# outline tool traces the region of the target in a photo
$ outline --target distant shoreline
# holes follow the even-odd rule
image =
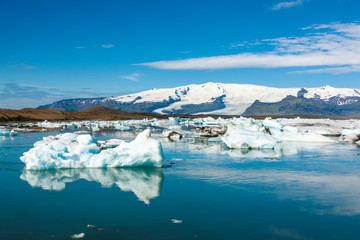
[[[104,121],[119,120],[142,119],[146,118],[153,119],[153,118],[164,119],[170,117],[193,118],[203,117],[224,118],[241,117],[238,115],[185,115],[179,114],[167,115],[163,115],[152,113],[131,113],[104,107],[94,107],[83,111],[73,112],[68,112],[49,109],[43,109],[27,108],[18,110],[6,109],[0,109],[0,122],[4,123],[9,122],[29,122],[49,120],[50,121],[71,121],[94,120],[100,120]],[[274,116],[269,115],[267,116],[243,116],[258,119],[263,119],[267,117],[278,118],[296,118],[296,117],[312,119],[318,119],[327,118],[337,120],[360,119],[359,117],[345,117],[323,116],[299,116],[295,115],[291,116],[280,116],[282,115]]]

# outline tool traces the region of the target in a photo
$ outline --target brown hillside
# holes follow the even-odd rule
[[[75,112],[71,112],[59,111],[51,109],[40,109],[26,108],[18,110],[4,109],[0,109],[0,121],[21,121],[44,120],[117,120],[138,119],[142,119],[150,116],[148,114],[144,115],[140,114],[130,113],[104,107],[94,107],[83,111]]]

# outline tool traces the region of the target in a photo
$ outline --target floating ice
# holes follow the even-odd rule
[[[289,126],[283,126],[281,123],[281,119],[277,120],[265,119],[262,123],[264,127],[265,127],[269,130],[271,135],[276,138],[282,141],[294,141],[315,142],[333,142],[335,141],[331,139],[322,135],[314,133],[307,131],[300,131],[298,128]]]
[[[342,141],[348,142],[355,143],[359,145],[360,145],[360,129],[353,129],[355,130],[348,129],[344,129],[341,134],[340,139]]]
[[[201,136],[212,137],[218,137],[219,135],[223,135],[225,134],[227,130],[227,126],[223,125],[225,126],[213,127],[194,127],[196,132]]]
[[[262,132],[245,129],[241,127],[229,127],[227,133],[221,138],[229,148],[254,149],[259,149],[268,148],[272,149],[276,145],[277,141],[275,138]]]
[[[89,134],[80,135],[73,133],[67,133],[54,136],[44,137],[43,140],[35,143],[33,148],[23,154],[20,158],[26,165],[26,169],[32,169],[36,170],[43,169],[66,168],[91,168],[114,167],[161,167],[164,158],[160,142],[150,137],[150,130],[147,129],[139,134],[132,142],[121,142],[119,146],[102,150],[99,143]]]
[[[54,123],[50,122],[47,120],[44,121],[40,123],[35,124],[40,127],[49,128],[60,128],[64,125],[60,123]]]
[[[99,182],[104,187],[110,187],[114,185],[118,186],[121,190],[134,193],[137,197],[140,200],[149,205],[151,199],[159,196],[164,177],[161,168],[104,168],[100,169],[88,168],[84,169],[56,169],[37,171],[29,170],[25,170],[20,177],[23,180],[28,182],[32,187],[39,187],[45,190],[51,190],[60,191],[66,188],[66,184],[83,179],[90,181]]]
[[[114,125],[115,129],[123,131],[126,131],[132,129],[128,126],[123,124],[118,124],[120,123]]]
[[[78,234],[74,234],[70,236],[72,239],[79,239],[84,237],[85,235],[85,233],[80,233]]]
[[[172,219],[171,218],[171,222],[175,224],[180,224],[184,222],[182,220]]]
[[[164,138],[168,138],[172,140],[179,140],[183,137],[182,134],[179,133],[175,131],[171,130],[164,130],[162,134],[163,139]]]
[[[0,136],[10,137],[12,136],[16,136],[18,133],[13,130],[10,131],[6,129],[0,128]]]

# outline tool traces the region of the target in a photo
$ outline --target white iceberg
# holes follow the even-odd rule
[[[263,121],[262,124],[265,127],[269,130],[272,136],[282,141],[291,141],[312,142],[334,142],[334,140],[319,134],[308,131],[302,131],[295,127],[289,126],[283,126],[281,123],[281,119],[277,120],[272,120],[268,118]]]
[[[348,142],[355,143],[359,145],[360,145],[360,129],[344,129],[341,134],[340,139],[342,141]]]
[[[227,133],[221,138],[229,148],[253,149],[262,149],[267,148],[271,149],[275,146],[278,141],[273,137],[269,135],[259,131],[256,131],[245,129],[241,127],[229,127]]]
[[[36,142],[33,148],[23,154],[20,158],[26,165],[26,169],[38,170],[43,169],[68,168],[92,168],[115,167],[161,167],[164,159],[162,147],[158,140],[151,138],[150,130],[148,129],[138,134],[139,135],[131,142],[122,141],[119,146],[113,148],[103,149],[99,146],[103,145],[99,143],[91,135],[85,134],[66,133],[55,136],[44,137],[43,140]]]
[[[0,128],[0,136],[9,137],[16,136],[18,133],[13,130],[10,131],[6,129],[2,128]]]

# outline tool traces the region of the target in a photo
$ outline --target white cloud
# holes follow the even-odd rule
[[[87,47],[82,46],[78,46],[74,48],[81,49],[85,49]]]
[[[36,67],[35,66],[31,66],[23,63],[15,63],[17,64],[8,65],[12,68],[13,68],[21,70],[29,70],[36,69]]]
[[[324,68],[307,70],[295,71],[289,73],[328,73],[336,75],[337,74],[342,74],[356,72],[360,72],[360,65],[355,65],[353,66],[338,67],[330,68]]]
[[[101,44],[102,48],[112,48],[116,47],[112,44],[102,44],[102,46]]]
[[[238,54],[184,59],[185,60],[161,61],[136,64],[159,69],[176,70],[183,70],[194,69],[199,70],[237,68],[273,68],[296,67],[307,67],[322,66],[327,68],[300,71],[310,73],[328,73],[337,74],[358,71],[360,63],[360,23],[350,23],[346,24],[338,23],[330,23],[332,24],[313,25],[302,30],[309,31],[306,35],[299,37],[284,37],[273,39],[265,39],[259,42],[263,44],[273,47],[272,51],[265,52],[245,53]],[[337,68],[330,71],[328,68]]]
[[[286,8],[289,8],[302,5],[304,2],[304,0],[294,0],[296,1],[292,1],[282,2],[278,3],[272,6],[272,10],[278,10]]]
[[[138,73],[134,73],[132,74],[123,76],[119,76],[119,78],[125,79],[133,81],[138,81],[140,77],[144,76],[144,74]]]

